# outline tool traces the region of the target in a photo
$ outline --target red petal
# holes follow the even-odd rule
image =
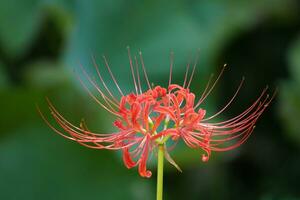
[[[148,158],[149,148],[149,143],[148,138],[145,143],[145,145],[139,161],[139,174],[143,177],[150,178],[152,174],[152,172],[148,170],[147,171],[146,164]]]
[[[124,148],[123,151],[123,159],[125,166],[129,169],[135,166],[136,166],[137,163],[133,161],[129,152],[129,148]]]

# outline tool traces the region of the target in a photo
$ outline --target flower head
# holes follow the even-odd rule
[[[220,115],[231,103],[237,95],[244,81],[243,78],[235,93],[228,103],[218,112],[211,116],[206,116],[206,110],[201,107],[203,102],[212,91],[226,67],[225,65],[219,75],[213,83],[209,80],[202,95],[198,98],[189,89],[194,73],[197,61],[191,71],[189,63],[186,67],[186,71],[182,86],[172,83],[172,77],[173,61],[171,60],[169,80],[167,87],[155,86],[151,86],[149,81],[141,52],[139,52],[139,63],[137,57],[132,58],[128,47],[129,63],[135,91],[126,95],[122,91],[110,68],[107,59],[103,57],[104,64],[121,97],[118,99],[109,89],[98,66],[93,58],[95,69],[101,84],[97,84],[95,80],[90,77],[83,67],[81,67],[83,73],[85,77],[101,96],[101,100],[93,94],[80,77],[79,80],[90,96],[104,109],[116,117],[116,119],[113,123],[117,130],[115,133],[96,133],[89,130],[84,120],[77,127],[71,123],[60,114],[48,99],[49,108],[53,117],[61,128],[59,129],[50,124],[44,115],[40,112],[43,118],[50,127],[56,132],[64,137],[77,142],[84,146],[91,148],[98,149],[121,150],[123,154],[123,160],[126,167],[130,168],[138,166],[139,174],[143,177],[151,177],[151,171],[147,170],[147,162],[150,154],[160,145],[165,145],[165,158],[180,171],[180,169],[167,152],[173,148],[167,146],[167,141],[172,141],[173,147],[179,140],[183,140],[188,147],[203,150],[202,159],[204,162],[208,161],[212,151],[225,151],[233,149],[239,146],[245,142],[252,132],[258,119],[275,96],[269,97],[266,87],[252,105],[235,117],[225,121],[210,122]],[[143,91],[141,84],[141,71],[148,88]]]

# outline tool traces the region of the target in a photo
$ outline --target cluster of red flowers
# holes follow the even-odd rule
[[[91,132],[82,121],[79,126],[73,125],[62,116],[48,100],[49,108],[53,117],[62,129],[60,130],[56,128],[41,114],[46,123],[55,131],[64,137],[77,142],[89,148],[117,150],[122,150],[123,154],[123,161],[127,168],[131,168],[138,165],[139,172],[142,177],[151,177],[152,172],[146,169],[147,162],[150,153],[156,149],[158,145],[165,145],[165,158],[178,169],[180,169],[170,156],[168,152],[171,148],[166,145],[170,140],[174,146],[181,138],[188,147],[203,149],[202,159],[204,162],[208,160],[212,151],[226,151],[237,147],[246,141],[254,129],[256,122],[273,98],[266,93],[267,89],[266,87],[254,103],[239,115],[228,120],[219,122],[209,122],[213,119],[218,116],[229,106],[236,96],[242,85],[244,78],[241,82],[231,100],[218,112],[212,116],[206,117],[206,112],[201,106],[203,102],[210,93],[224,71],[225,66],[213,84],[208,83],[200,98],[196,99],[195,95],[189,90],[196,64],[189,74],[189,65],[187,65],[183,85],[172,84],[172,63],[170,69],[169,83],[166,89],[160,86],[151,87],[146,71],[141,53],[140,54],[140,61],[145,80],[148,86],[147,90],[143,92],[142,89],[138,63],[136,57],[134,63],[128,50],[130,65],[135,91],[127,95],[124,95],[117,82],[109,66],[107,61],[104,56],[104,63],[121,96],[119,101],[108,88],[96,63],[95,68],[102,86],[99,86],[87,73],[82,67],[82,71],[86,78],[96,89],[103,100],[99,100],[86,86],[83,81],[79,78],[80,81],[91,97],[105,109],[117,118],[114,122],[114,126],[118,128],[116,133],[102,134]]]

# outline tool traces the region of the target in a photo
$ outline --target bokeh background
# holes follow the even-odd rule
[[[185,65],[190,58],[195,58],[198,48],[200,53],[198,65],[192,87],[194,93],[200,95],[211,73],[217,74],[225,62],[230,66],[216,88],[203,106],[209,113],[213,113],[223,106],[233,94],[242,76],[246,77],[245,85],[235,102],[219,119],[225,119],[238,113],[247,107],[268,83],[272,91],[278,86],[279,92],[271,106],[259,121],[252,137],[241,147],[230,152],[214,153],[209,163],[202,163],[201,158],[202,151],[190,150],[181,142],[171,154],[183,170],[182,174],[166,163],[165,184],[165,199],[225,199],[293,200],[300,199],[300,12],[300,2],[295,0],[239,0],[167,1],[77,0],[0,0],[0,100],[1,104],[0,127],[0,199],[6,200],[15,199],[65,199],[155,199],[156,179],[155,165],[156,159],[154,154],[149,165],[155,175],[150,179],[144,179],[139,176],[136,168],[129,170],[125,169],[119,154],[115,152],[91,150],[67,140],[56,134],[42,121],[36,110],[37,103],[47,116],[49,115],[45,101],[46,96],[50,98],[59,110],[73,123],[78,124],[83,117],[91,129],[100,132],[114,131],[113,118],[96,104],[81,87],[75,75],[74,70],[80,75],[79,62],[93,75],[92,54],[97,57],[97,62],[103,66],[100,57],[104,54],[108,57],[111,67],[123,89],[128,92],[132,91],[133,85],[130,77],[126,46],[130,45],[132,52],[136,53],[141,48],[151,81],[156,84],[167,85],[170,51],[174,51],[174,81],[178,83],[182,82]],[[115,91],[112,80],[106,83]]]

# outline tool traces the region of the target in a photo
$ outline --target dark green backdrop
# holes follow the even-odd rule
[[[271,89],[279,88],[279,93],[271,106],[259,121],[254,133],[244,145],[232,151],[223,153],[213,153],[210,163],[201,163],[201,151],[190,150],[180,143],[172,155],[183,170],[182,174],[167,164],[165,179],[165,199],[225,199],[291,200],[300,199],[299,183],[300,173],[300,2],[295,0],[208,0],[170,1],[80,0],[75,1],[67,0],[0,0],[0,100],[1,104],[0,125],[0,199],[43,199],[47,200],[86,199],[141,199],[150,200],[155,198],[155,155],[149,164],[154,173],[152,179],[144,179],[139,176],[136,168],[128,170],[124,167],[120,155],[114,152],[91,150],[64,139],[51,131],[36,112],[36,104],[46,111],[45,96],[50,97],[59,110],[69,119],[77,125],[83,116],[94,131],[113,131],[112,118],[89,98],[80,85],[73,70],[78,71],[80,62],[88,69],[92,69],[91,55],[95,54],[99,59],[103,53],[108,57],[111,67],[124,90],[131,91],[133,87],[129,74],[126,46],[130,45],[133,53],[142,48],[146,66],[152,81],[156,84],[166,85],[169,67],[169,54],[172,49],[175,55],[174,80],[181,83],[186,61],[200,49],[200,59],[192,87],[193,93],[200,95],[211,73],[218,73],[223,63],[228,63],[229,68],[203,107],[211,114],[223,106],[233,94],[242,76],[246,77],[245,85],[235,103],[222,115],[221,120],[238,113],[248,106],[268,83]],[[113,82],[107,83],[112,88]]]

